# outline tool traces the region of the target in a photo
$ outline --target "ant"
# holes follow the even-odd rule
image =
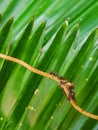
[[[68,99],[69,101],[71,99],[75,101],[75,92],[73,91],[74,87],[74,84],[68,81],[60,81],[59,86],[63,85],[61,84],[65,85],[69,92]],[[65,91],[64,93],[66,94]]]
[[[59,80],[65,80],[65,78],[61,76],[57,78],[61,79]]]
[[[70,92],[69,90],[68,100],[70,100],[70,98],[75,101],[75,92],[71,90]]]
[[[54,72],[51,71],[50,74],[57,77],[59,76]]]
[[[70,82],[63,77],[62,76],[60,77],[54,72],[50,72],[51,75],[55,76],[60,80],[59,85],[63,90],[63,88],[61,86],[62,84],[65,85],[65,86],[68,90],[69,91],[68,100],[70,100],[71,99],[75,101],[75,92],[73,91],[74,87],[74,84]],[[64,92],[66,95],[65,91]]]

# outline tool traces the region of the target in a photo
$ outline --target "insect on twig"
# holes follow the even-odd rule
[[[68,97],[69,102],[71,98],[73,100],[75,101],[75,92],[73,91],[74,87],[74,84],[70,82],[63,77],[62,76],[58,76],[55,72],[50,72],[50,74],[58,78],[60,82],[59,83],[58,85],[64,90],[62,87],[62,85],[64,85],[68,91],[68,94],[69,92],[67,99]],[[64,92],[66,95],[65,91]]]
[[[98,120],[98,116],[90,113],[84,110],[77,105],[75,101],[75,95],[74,90],[73,92],[74,87],[73,83],[70,82],[66,80],[62,79],[58,76],[54,74],[55,75],[49,74],[47,73],[39,70],[35,68],[34,68],[28,64],[23,61],[13,57],[5,55],[6,54],[1,54],[0,52],[0,57],[7,60],[17,63],[23,66],[29,70],[35,73],[40,75],[51,79],[56,81],[60,86],[62,88],[66,95],[69,100],[69,101],[75,109],[84,115],[93,119]]]

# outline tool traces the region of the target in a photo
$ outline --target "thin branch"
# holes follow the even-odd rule
[[[44,72],[34,68],[28,64],[23,61],[13,57],[5,55],[0,53],[0,57],[7,60],[17,63],[23,66],[29,70],[35,73],[48,78],[54,80],[58,83],[65,93],[69,101],[75,109],[84,115],[93,119],[98,120],[98,116],[93,114],[91,114],[88,112],[84,110],[77,105],[75,101],[75,97],[73,89],[74,87],[73,83],[70,82],[66,80],[61,77],[58,76],[53,73],[47,74],[49,73]]]

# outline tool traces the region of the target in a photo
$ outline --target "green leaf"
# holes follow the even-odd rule
[[[95,0],[85,1],[87,0],[78,1],[80,0],[74,0],[71,2],[67,0],[49,0],[29,1],[25,0],[21,1],[10,0],[12,1],[0,0],[0,13],[2,16],[2,18],[0,14],[0,52],[8,55],[13,56],[25,61],[29,64],[39,69],[48,73],[52,71],[56,72],[60,76],[65,76],[69,80],[73,82],[75,87],[76,99],[77,104],[84,109],[89,112],[98,115],[98,93],[97,89],[98,83],[98,57],[98,29],[94,29],[98,27],[98,2]],[[0,59],[0,129],[3,129],[2,126],[6,127],[5,129],[26,130],[37,130],[41,129],[42,130],[70,130],[84,129],[93,130],[98,130],[98,125],[97,121],[89,118],[77,112],[70,104],[65,96],[62,92],[62,90],[57,87],[57,83],[49,79],[40,76],[31,72],[20,66],[5,60]],[[69,26],[67,27],[65,20],[67,19]],[[14,24],[13,21],[13,16],[14,18]]]
[[[13,17],[7,21],[5,25],[1,28],[0,33],[0,50],[2,53],[6,53],[8,51],[7,48],[8,50],[8,45],[10,41],[10,36],[11,38],[10,34],[11,36],[10,32],[13,22]],[[6,52],[6,50],[7,50],[7,51]]]
[[[22,53],[25,48],[25,44],[27,44],[27,42],[31,33],[33,21],[33,19],[32,19],[25,30],[21,38],[18,43],[17,47],[15,48],[13,54],[12,52],[11,56],[19,58],[17,57],[22,57],[20,56],[24,53]],[[3,78],[0,78],[0,94],[4,88],[5,85],[10,75],[14,69],[15,65],[14,67],[14,64],[10,63],[12,62],[6,61],[3,63],[3,67],[1,69],[0,73],[0,77],[4,76],[6,78],[1,79]],[[6,22],[6,26],[8,26],[9,26],[9,24],[7,25],[7,24]],[[6,76],[5,74],[6,72]],[[5,34],[4,35],[5,37]]]
[[[14,128],[19,121],[19,119],[20,119],[22,115],[25,110],[26,107],[29,103],[32,96],[33,91],[35,91],[31,87],[31,84],[33,84],[33,81],[36,82],[36,86],[38,82],[39,79],[40,81],[40,78],[37,78],[36,80],[36,76],[33,75],[33,78],[32,75],[30,75],[29,79],[25,85],[22,91],[19,96],[15,105],[13,108],[13,109],[10,114],[7,121],[4,126],[5,129],[7,126],[7,124],[10,129]],[[58,46],[57,42],[60,43],[62,39],[64,34],[65,34],[66,24],[65,22],[61,27],[56,35],[50,48],[47,52],[47,56],[46,54],[47,58],[49,55],[48,55],[50,50],[52,49],[52,46],[56,45],[55,48],[56,50]],[[44,60],[46,60],[46,57],[44,57]],[[21,107],[21,109],[18,108]],[[30,90],[32,89],[32,91]]]
[[[0,25],[1,23],[1,13],[0,15]]]

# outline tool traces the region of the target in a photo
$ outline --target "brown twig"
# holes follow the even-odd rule
[[[51,79],[56,81],[60,86],[62,88],[66,95],[69,100],[69,101],[75,109],[84,115],[93,119],[98,120],[98,116],[93,114],[91,114],[88,112],[79,107],[76,103],[74,99],[75,97],[73,90],[72,90],[74,85],[72,85],[74,84],[70,82],[52,73],[49,74],[47,73],[34,68],[28,64],[23,61],[13,57],[5,55],[6,54],[1,54],[0,52],[0,57],[7,60],[17,63],[23,66],[29,70],[35,73],[40,75]]]

